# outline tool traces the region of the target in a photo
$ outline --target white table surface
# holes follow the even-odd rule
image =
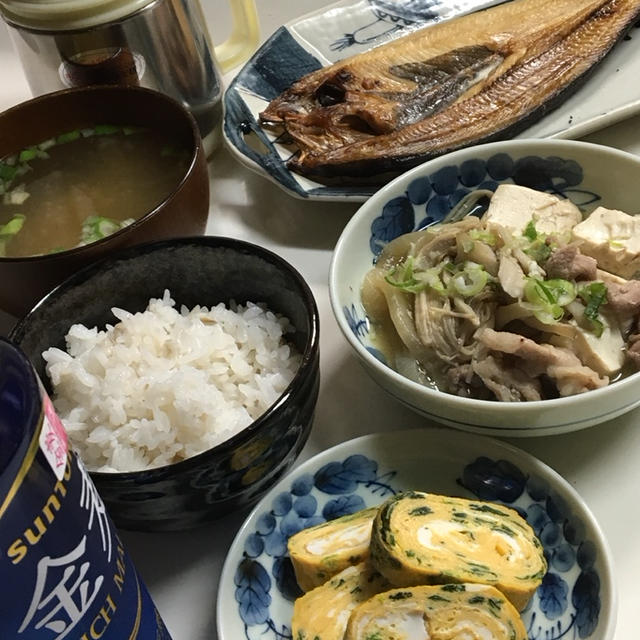
[[[332,248],[357,205],[309,202],[292,199],[274,185],[240,165],[224,148],[213,155],[210,163],[211,203],[207,234],[237,237],[266,247],[280,254],[300,271],[313,290],[321,314],[321,386],[313,430],[298,462],[342,441],[371,432],[424,426],[430,423],[378,389],[363,370],[340,333],[330,308],[327,280]],[[639,636],[637,619],[640,600],[640,509],[637,505],[640,485],[640,409],[613,421],[568,435],[510,440],[554,468],[581,494],[599,522],[613,554],[619,599],[617,639],[636,640]],[[193,531],[168,534],[122,532],[126,544],[174,640],[216,640],[216,600],[219,579],[226,553],[246,513],[239,513]],[[0,24],[0,111],[30,97],[30,92],[4,26]],[[328,3],[324,0],[257,0],[263,40],[282,24]],[[585,139],[640,154],[640,115],[591,135]],[[223,37],[229,20],[220,1],[205,0],[201,2],[214,39]],[[0,333],[6,333],[13,320],[0,312]]]

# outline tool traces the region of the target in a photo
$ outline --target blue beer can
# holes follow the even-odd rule
[[[170,636],[125,549],[86,470],[68,443],[66,434],[41,383],[26,356],[8,341],[0,339],[0,579],[0,640],[170,640]]]

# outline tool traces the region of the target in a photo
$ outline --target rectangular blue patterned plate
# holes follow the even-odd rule
[[[245,166],[269,179],[295,197],[317,200],[364,201],[375,191],[376,187],[325,186],[289,171],[285,163],[295,150],[278,142],[275,135],[262,129],[258,123],[258,115],[269,102],[305,74],[398,37],[423,26],[497,4],[501,0],[341,0],[336,3],[284,25],[269,38],[236,76],[225,93],[223,134],[228,146],[234,154]],[[640,74],[640,33],[635,29],[614,50],[597,69],[589,81],[562,105],[522,133],[519,137],[545,138],[550,137],[575,138],[611,124],[640,111],[640,95],[637,90],[637,79]]]

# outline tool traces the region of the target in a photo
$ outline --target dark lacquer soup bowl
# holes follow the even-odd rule
[[[11,211],[0,211],[0,308],[17,316],[21,315],[54,286],[82,267],[121,247],[153,240],[204,233],[209,207],[209,185],[206,161],[198,128],[193,118],[183,106],[168,96],[146,88],[123,86],[95,86],[65,90],[38,97],[13,107],[0,114],[0,190],[16,204]],[[39,172],[64,175],[72,169],[59,160],[61,169],[51,164],[56,152],[78,157],[78,146],[120,137],[130,145],[141,136],[147,136],[138,149],[143,153],[152,144],[160,144],[157,157],[170,166],[174,159],[169,145],[162,145],[156,139],[164,135],[180,153],[180,164],[168,179],[158,178],[159,189],[139,204],[134,217],[121,225],[110,220],[122,211],[123,201],[103,202],[106,212],[96,215],[92,189],[106,187],[107,194],[124,195],[125,203],[140,194],[130,195],[117,180],[93,159],[75,161],[82,176],[83,190],[73,202],[63,202],[47,212],[52,200],[39,200],[29,180]],[[51,237],[52,245],[13,255],[10,243],[21,224],[20,235],[34,228],[46,238]],[[121,180],[131,180],[132,175],[149,176],[151,169],[144,157],[127,151],[116,164],[133,161],[130,167],[117,166],[113,168]],[[84,236],[78,232],[76,244],[56,240],[56,234],[71,224],[71,212],[78,208],[77,217],[86,221]],[[74,176],[75,183],[59,191],[64,194],[81,187]],[[57,189],[62,177],[56,175],[47,192]],[[104,219],[112,228],[105,232]],[[46,223],[41,220],[40,214],[47,214]],[[135,184],[126,187],[135,192]]]

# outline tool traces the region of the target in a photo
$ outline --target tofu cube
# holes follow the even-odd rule
[[[617,324],[605,321],[602,335],[598,337],[591,332],[576,326],[576,344],[579,357],[600,374],[611,377],[616,375],[622,367],[625,360],[624,341]]]
[[[588,218],[576,226],[573,230],[573,237],[583,254],[590,256],[597,260],[599,268],[627,279],[633,278],[640,270],[640,216],[633,216],[618,210],[613,210],[598,206]]]
[[[513,184],[502,184],[496,189],[484,218],[489,228],[499,226],[508,229],[514,235],[522,235],[529,222],[533,220],[537,231],[544,234],[561,233],[569,231],[576,225],[582,221],[582,215],[579,209],[570,200],[561,199],[554,195]]]
[[[582,362],[602,376],[614,377],[623,367],[625,360],[624,340],[619,327],[615,320],[601,316],[604,325],[602,335],[598,337],[592,332],[578,326],[575,320],[571,320],[564,328],[572,332],[559,335],[552,335],[547,338],[548,342],[556,346],[565,348],[575,353]]]

